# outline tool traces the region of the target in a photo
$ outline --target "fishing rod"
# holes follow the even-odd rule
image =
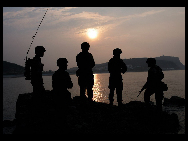
[[[34,39],[36,36],[38,32],[39,27],[40,27],[42,22],[43,22],[45,16],[48,10],[49,9],[47,9],[40,23],[34,36],[32,36],[32,40],[29,48],[27,52],[26,59],[27,62],[27,56],[31,47],[33,43]],[[25,59],[24,58],[24,60],[25,60]]]

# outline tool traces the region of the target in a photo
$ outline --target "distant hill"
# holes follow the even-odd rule
[[[166,56],[155,57],[156,61],[156,64],[162,68],[162,70],[184,70],[185,68],[185,67],[180,61],[178,57]],[[147,58],[132,58],[128,59],[123,59],[123,60],[127,66],[128,70],[126,71],[130,72],[133,72],[148,71],[148,67],[146,63]],[[96,64],[94,68],[93,67],[93,72],[96,73],[108,73],[108,62],[100,64]],[[75,73],[78,68],[76,67],[75,67],[68,70],[69,73]]]
[[[180,61],[178,57],[166,56],[155,57],[157,65],[161,67],[163,71],[164,70],[184,70],[185,68],[185,67]],[[147,58],[132,58],[128,59],[123,59],[128,68],[127,72],[134,72],[147,71],[148,69],[148,67],[146,63]],[[3,61],[3,75],[14,74],[23,74],[24,72],[24,67],[16,64],[15,63],[11,63],[6,61]],[[96,64],[94,68],[93,67],[93,72],[96,73],[108,73],[108,62],[100,64]],[[74,67],[67,70],[70,74],[75,74],[77,69],[79,69],[76,67]],[[50,73],[44,72],[42,73],[44,74],[48,74]],[[50,74],[51,75],[54,73],[52,72]]]
[[[162,55],[164,56],[156,57],[156,58],[157,61],[161,60],[170,61],[174,63],[175,63],[176,66],[177,64],[177,69],[181,69],[179,70],[183,69],[184,71],[185,67],[180,61],[178,57],[166,56]]]
[[[11,63],[6,61],[3,61],[3,75],[19,74],[23,74],[24,72],[24,67],[16,64],[15,63]]]

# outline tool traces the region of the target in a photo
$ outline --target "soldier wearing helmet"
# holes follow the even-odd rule
[[[45,56],[44,55],[45,50],[46,51],[44,47],[42,46],[39,46],[35,47],[35,57],[32,58],[34,59],[29,59],[28,57],[28,60],[26,62],[25,72],[24,75],[26,76],[26,80],[31,80],[31,83],[33,87],[33,93],[34,95],[38,94],[40,95],[45,90],[43,84],[43,80],[42,76],[43,66],[44,66],[41,62],[41,57]]]
[[[63,100],[63,103],[70,103],[71,98],[71,94],[67,89],[67,88],[69,89],[73,87],[73,83],[72,83],[69,73],[65,70],[67,70],[67,64],[68,62],[66,58],[59,58],[57,61],[57,66],[60,68],[56,71],[55,72],[52,77],[52,84],[53,90],[55,97],[58,102],[56,103],[62,103]]]
[[[150,97],[153,93],[155,93],[156,104],[159,111],[163,110],[162,109],[162,103],[163,95],[163,91],[166,91],[168,89],[166,84],[165,83],[161,81],[164,77],[164,75],[161,68],[160,67],[156,65],[156,61],[155,58],[148,58],[146,61],[146,62],[150,68],[148,71],[148,74],[147,81],[141,90],[142,91],[138,91],[141,93],[144,89],[146,89],[144,95],[144,100],[147,106],[148,105],[149,107]]]
[[[117,48],[113,50],[113,56],[114,54],[113,58],[110,59],[108,63],[108,70],[110,74],[109,81],[109,85],[110,93],[109,95],[110,105],[113,105],[114,98],[113,100],[114,95],[114,91],[116,88],[117,99],[118,105],[119,107],[122,103],[122,96],[123,84],[122,79],[123,81],[121,73],[123,73],[123,74],[127,71],[127,67],[125,63],[124,63],[122,59],[120,59],[120,54],[122,53],[121,49]]]
[[[85,98],[85,92],[87,88],[88,99],[91,101],[92,101],[93,95],[93,90],[92,90],[94,83],[94,78],[92,69],[95,65],[95,62],[91,53],[88,52],[90,46],[89,43],[85,42],[84,41],[81,45],[82,52],[81,52],[76,56],[76,60],[78,68],[76,74],[78,78],[78,83],[80,87],[80,96],[84,98]]]

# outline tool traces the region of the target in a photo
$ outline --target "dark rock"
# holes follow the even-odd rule
[[[123,104],[121,107],[108,105],[108,104],[97,102],[91,102],[86,99],[78,97],[74,97],[69,105],[66,105],[62,103],[57,104],[53,97],[53,93],[49,91],[46,91],[42,98],[37,99],[33,99],[32,94],[20,94],[17,101],[16,121],[16,128],[13,133],[16,134],[55,134],[59,133],[64,134],[72,133],[83,134],[87,133],[98,134],[103,134],[107,133],[116,134],[153,134],[178,133],[179,122],[176,114],[169,114],[165,112],[157,112],[157,108],[153,105],[148,108],[143,102],[137,101],[132,101],[126,104]]]
[[[183,98],[181,98],[177,96],[172,96],[170,99],[166,98],[164,98],[164,102],[163,105],[166,106],[174,106],[172,105],[177,106],[185,106],[185,99]]]

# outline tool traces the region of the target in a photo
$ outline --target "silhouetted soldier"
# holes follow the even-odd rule
[[[67,64],[68,62],[66,58],[59,58],[57,61],[57,66],[59,66],[59,69],[56,71],[55,72],[52,77],[52,83],[53,91],[55,95],[56,99],[58,99],[57,103],[59,100],[64,102],[65,103],[69,103],[71,99],[71,94],[67,89],[67,88],[69,89],[73,87],[73,83],[72,83],[69,73],[65,70],[67,70]]]
[[[30,59],[26,60],[25,71],[24,75],[25,75],[26,79],[25,77],[26,80],[31,80],[31,83],[33,87],[33,91],[34,95],[41,95],[45,90],[43,84],[43,80],[42,76],[43,66],[44,66],[41,62],[41,57],[45,56],[44,55],[45,50],[46,51],[44,47],[42,46],[38,46],[36,47],[35,48],[35,57],[32,58],[34,59]]]
[[[150,68],[148,71],[148,74],[147,81],[141,90],[142,91],[138,91],[141,93],[144,89],[146,89],[144,95],[144,100],[147,106],[148,105],[149,107],[150,103],[149,105],[150,100],[150,96],[154,93],[155,93],[155,96],[157,108],[160,112],[162,109],[163,92],[164,90],[165,92],[168,88],[167,86],[164,82],[160,81],[164,78],[164,75],[161,68],[160,67],[156,65],[156,61],[155,58],[148,58],[146,62]]]
[[[120,54],[122,53],[121,49],[117,48],[113,50],[113,56],[114,54],[113,58],[110,59],[108,63],[108,70],[110,74],[109,81],[109,85],[110,93],[109,95],[110,105],[113,105],[114,98],[113,100],[114,95],[114,91],[116,88],[117,99],[118,105],[119,107],[122,103],[122,96],[123,84],[122,79],[123,81],[121,73],[123,73],[123,74],[127,71],[127,67],[125,63],[124,63],[122,59],[120,59]]]
[[[94,83],[94,78],[92,69],[95,65],[95,63],[92,54],[88,52],[90,46],[89,43],[85,42],[84,41],[81,45],[82,52],[81,52],[76,56],[76,60],[78,68],[76,74],[78,77],[78,83],[80,87],[80,96],[85,98],[85,92],[87,88],[88,99],[91,101],[93,97],[93,90],[92,90]]]

